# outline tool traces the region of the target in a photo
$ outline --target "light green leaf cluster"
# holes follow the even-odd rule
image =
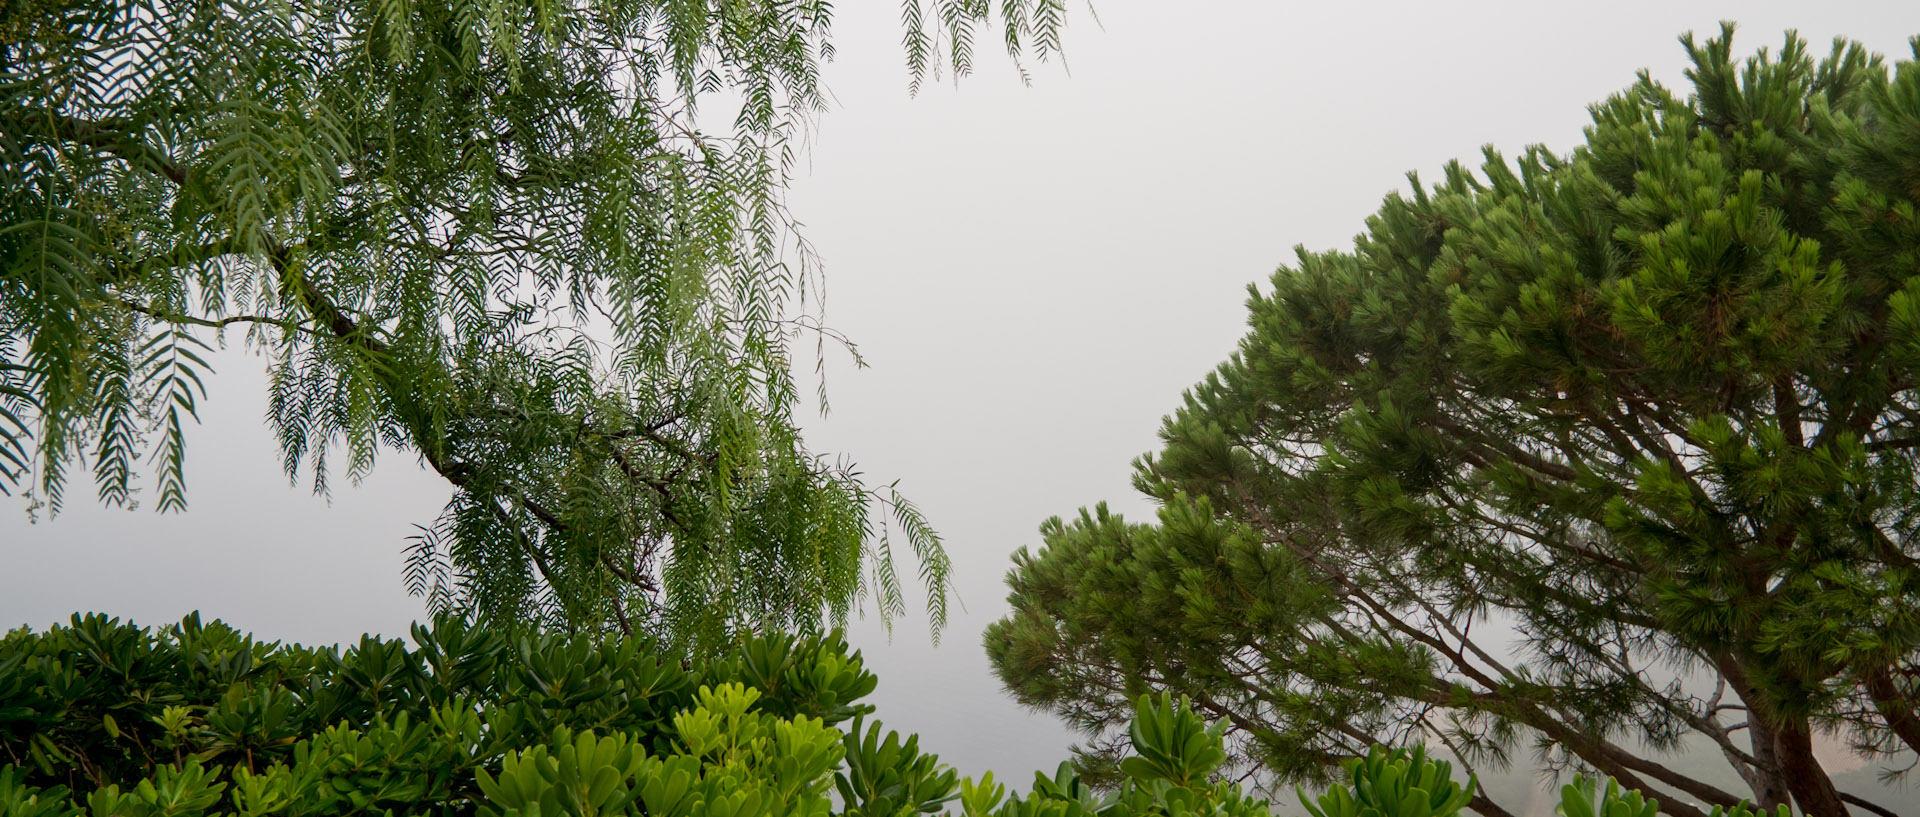
[[[1562,787],[1562,799],[1554,812],[1561,817],[1654,817],[1658,812],[1658,802],[1646,799],[1639,791],[1622,791],[1617,781],[1608,778],[1603,789],[1599,780],[1577,775],[1574,781]],[[1735,805],[1733,814],[1749,813],[1746,804]],[[1715,817],[1721,814],[1720,808],[1716,806]]]
[[[850,817],[872,817],[937,813],[945,803],[953,799],[958,776],[956,772],[939,763],[938,756],[920,751],[917,735],[909,735],[903,742],[899,733],[889,731],[882,740],[880,723],[872,723],[862,730],[863,719],[855,718],[845,738],[846,768],[834,775],[835,785]]]
[[[1222,728],[1208,725],[1192,708],[1191,702],[1162,695],[1158,700],[1142,695],[1136,702],[1130,729],[1132,755],[1119,762],[1120,779],[1104,794],[1090,785],[1065,762],[1052,778],[1039,771],[1028,795],[1008,797],[1005,787],[994,782],[990,772],[977,783],[963,780],[960,801],[964,817],[1256,817],[1268,817],[1272,812],[1267,801],[1245,795],[1237,783],[1219,779],[1216,772],[1227,756],[1221,745]]]
[[[1427,759],[1424,746],[1415,745],[1410,751],[1376,745],[1363,757],[1349,760],[1344,764],[1352,785],[1334,785],[1314,803],[1310,801],[1303,789],[1299,790],[1300,802],[1315,817],[1450,817],[1457,814],[1474,799],[1478,779],[1470,779],[1464,788],[1451,779],[1451,763]],[[1631,817],[1652,817],[1651,813],[1643,815],[1636,814]],[[1576,817],[1570,811],[1565,817]]]
[[[478,773],[479,786],[489,802],[479,812],[488,817],[537,817],[542,814],[582,817],[641,813],[666,817],[758,817],[762,815],[824,816],[829,810],[827,773],[837,765],[841,751],[838,731],[804,715],[787,721],[748,711],[759,697],[757,691],[735,683],[716,689],[702,687],[699,706],[675,715],[674,722],[684,753],[650,758],[644,746],[623,735],[597,737],[589,731],[570,736],[564,729],[556,732],[550,744],[507,754],[497,778],[483,770]]]
[[[1120,771],[1131,779],[1143,782],[1165,780],[1176,786],[1189,787],[1206,781],[1227,758],[1221,746],[1221,735],[1225,729],[1225,723],[1207,725],[1183,706],[1176,706],[1169,695],[1163,694],[1158,702],[1144,695],[1137,703],[1134,718],[1129,729],[1134,756],[1120,762]]]
[[[1729,808],[1716,806],[1711,817],[1793,817],[1791,809],[1783,804],[1772,810],[1754,807],[1751,803],[1744,802]]]

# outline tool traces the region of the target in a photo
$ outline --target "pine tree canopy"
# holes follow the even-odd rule
[[[824,106],[819,65],[832,56],[829,4],[818,0],[535,0],[5,0],[0,12],[0,485],[56,513],[87,476],[107,506],[133,506],[143,487],[161,512],[186,507],[185,434],[202,399],[212,345],[240,341],[270,360],[270,419],[288,475],[326,491],[333,476],[364,477],[383,448],[416,456],[457,488],[449,505],[413,544],[408,582],[436,608],[580,630],[648,631],[701,652],[742,626],[784,627],[842,618],[869,593],[888,620],[905,609],[887,530],[913,552],[937,632],[944,618],[948,562],[932,529],[892,488],[865,485],[850,465],[810,453],[796,434],[790,346],[818,326],[818,277],[782,201],[799,138]],[[904,2],[909,79],[972,67],[975,34],[989,27],[1016,61],[1057,54],[1063,13],[1060,0]]]
[[[1664,813],[1689,817],[1744,799],[1825,817],[1872,806],[1835,788],[1812,745],[1825,732],[1870,758],[1920,750],[1920,144],[1920,61],[1889,64],[1844,40],[1821,58],[1791,34],[1780,49],[1736,59],[1729,26],[1704,43],[1687,36],[1690,90],[1673,90],[1648,77],[1594,107],[1584,145],[1563,156],[1536,147],[1511,158],[1489,149],[1477,172],[1452,163],[1439,184],[1389,196],[1350,250],[1300,253],[1249,296],[1249,330],[1235,355],[1191,390],[1160,431],[1165,448],[1136,462],[1136,486],[1160,507],[1154,523],[1129,523],[1103,507],[1042,525],[1043,548],[1018,553],[1009,579],[1013,612],[986,635],[997,672],[1025,703],[1052,709],[1095,736],[1096,753],[1142,690],[1168,687],[1231,725],[1240,759],[1284,780],[1312,778],[1377,741],[1444,745],[1469,763],[1498,768],[1535,753],[1552,768],[1592,768],[1657,797]],[[1730,772],[1696,777],[1670,761],[1688,751],[1724,757]],[[1506,813],[1478,797],[1481,814]]]

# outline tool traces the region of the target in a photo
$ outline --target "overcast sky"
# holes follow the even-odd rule
[[[1321,3],[1098,0],[1099,26],[1076,0],[1067,43],[1070,72],[1033,65],[1034,85],[1022,87],[1004,60],[984,59],[978,77],[907,96],[894,0],[841,3],[834,36],[839,58],[824,73],[838,106],[823,119],[791,204],[827,265],[829,323],[857,340],[871,368],[855,372],[839,357],[829,363],[833,415],[805,421],[814,451],[849,453],[875,481],[898,480],[945,536],[964,608],[935,649],[919,621],[904,623],[890,641],[869,623],[855,633],[881,680],[878,715],[970,775],[990,770],[1017,783],[1063,759],[1071,738],[1047,716],[1027,713],[1000,692],[979,647],[979,632],[1002,613],[1008,553],[1035,542],[1040,521],[1104,500],[1133,517],[1152,511],[1129,491],[1130,459],[1154,447],[1156,426],[1186,388],[1227,356],[1243,332],[1245,291],[1301,246],[1344,247],[1409,169],[1432,178],[1449,158],[1475,160],[1489,142],[1511,154],[1537,142],[1563,153],[1579,141],[1586,106],[1626,86],[1641,67],[1677,86],[1686,62],[1675,36],[1738,20],[1737,52],[1778,45],[1783,31],[1795,27],[1821,51],[1838,34],[1899,59],[1920,27],[1920,5],[1912,2]],[[176,516],[104,511],[77,500],[59,519],[30,524],[23,502],[0,499],[0,626],[44,625],[90,609],[158,625],[196,609],[269,637],[332,643],[369,631],[399,636],[423,610],[401,585],[401,548],[414,523],[430,522],[449,494],[445,482],[393,454],[359,487],[338,485],[329,503],[285,482],[264,418],[264,361],[227,351],[189,446],[190,511]]]

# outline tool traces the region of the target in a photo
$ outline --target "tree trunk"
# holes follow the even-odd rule
[[[1778,733],[1758,715],[1757,691],[1744,666],[1731,652],[1718,651],[1710,654],[1714,663],[1747,712],[1747,725],[1753,765],[1749,766],[1729,759],[1752,790],[1754,803],[1770,813],[1782,805],[1791,805],[1791,792],[1785,777],[1776,745]]]
[[[1767,812],[1775,811],[1780,805],[1791,805],[1791,793],[1784,778],[1775,744],[1777,737],[1773,729],[1755,718],[1750,718],[1748,727],[1753,765],[1735,764],[1751,787],[1754,802]]]
[[[1775,748],[1786,784],[1806,817],[1849,817],[1849,813],[1836,788],[1813,754],[1810,731],[1804,718],[1780,726],[1775,733]]]
[[[1889,728],[1909,749],[1920,751],[1920,715],[1916,715],[1914,702],[1900,691],[1889,668],[1880,665],[1862,673],[1863,685],[1878,710],[1885,719]]]
[[[1505,809],[1487,797],[1483,791],[1476,791],[1466,807],[1485,817],[1516,817],[1513,813]]]

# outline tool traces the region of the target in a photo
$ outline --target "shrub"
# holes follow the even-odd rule
[[[963,781],[918,743],[866,720],[874,708],[859,702],[878,682],[840,636],[755,636],[709,661],[684,661],[642,640],[607,641],[495,629],[449,618],[412,629],[412,643],[367,636],[344,650],[262,642],[221,623],[192,617],[155,631],[95,614],[43,632],[15,631],[0,640],[0,817],[159,817],[406,814],[542,817],[644,814],[659,817],[885,816],[939,813],[956,800],[969,817],[1265,815],[1269,808],[1210,776],[1223,758],[1218,734],[1183,704],[1142,699],[1125,781],[1100,795],[1064,765],[1021,798],[991,780]]]
[[[413,644],[369,636],[345,650],[262,642],[218,622],[203,624],[196,615],[155,631],[92,614],[42,633],[15,631],[0,641],[0,814],[9,815],[325,815],[374,814],[586,815],[631,813],[722,817],[828,813],[830,777],[847,749],[835,725],[872,712],[858,701],[878,683],[840,636],[756,636],[716,659],[695,663],[673,658],[641,640],[597,641],[552,634],[510,633],[449,618],[412,629]]]
[[[708,661],[684,661],[641,640],[607,641],[495,629],[449,618],[412,629],[412,643],[367,636],[346,650],[267,643],[197,615],[156,631],[94,614],[44,632],[15,631],[0,639],[0,817],[330,817],[393,814],[492,817],[590,817],[643,814],[653,817],[907,817],[953,811],[964,817],[1265,817],[1271,806],[1220,777],[1223,731],[1168,695],[1138,698],[1118,782],[1101,791],[1063,762],[1052,776],[1037,772],[1028,794],[1012,794],[990,774],[964,780],[908,737],[866,720],[874,708],[859,702],[878,682],[840,635],[759,635]],[[1412,750],[1379,748],[1346,764],[1349,779],[1306,808],[1317,817],[1453,817],[1474,798],[1475,783],[1455,784],[1448,764]],[[1561,813],[1571,817],[1652,817],[1658,803],[1578,778],[1565,792]]]

